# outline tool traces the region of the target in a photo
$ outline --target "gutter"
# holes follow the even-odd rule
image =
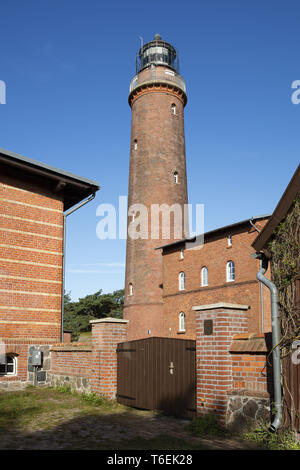
[[[82,207],[91,201],[95,198],[95,193],[94,193],[87,199],[83,201],[73,208],[63,214],[63,247],[62,280],[62,288],[61,311],[61,343],[63,343],[64,337],[64,331],[63,327],[64,321],[64,303],[65,281],[65,262],[66,240],[66,220],[67,216],[68,216]]]
[[[275,284],[264,276],[268,268],[268,261],[264,254],[260,253],[251,255],[255,258],[261,260],[261,267],[256,276],[258,280],[270,290],[271,300],[272,328],[272,338],[273,372],[274,396],[275,416],[270,426],[270,431],[275,432],[277,431],[281,424],[282,416],[282,401],[281,378],[280,348],[279,346],[280,340],[280,329],[278,307],[278,292]]]

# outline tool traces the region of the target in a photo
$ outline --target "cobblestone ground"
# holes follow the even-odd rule
[[[17,425],[0,427],[0,446],[1,450],[10,449],[40,449],[44,450],[51,449],[84,449],[123,450],[127,448],[134,449],[144,449],[145,440],[157,439],[155,440],[174,439],[174,443],[172,449],[176,449],[176,443],[186,442],[187,448],[196,449],[255,449],[254,444],[233,438],[226,438],[202,439],[194,437],[185,428],[189,421],[165,416],[157,413],[128,409],[100,414],[99,410],[94,412],[92,407],[84,410],[79,406],[66,409],[60,407],[61,402],[60,398],[48,396],[47,401],[50,410],[32,416],[26,421],[22,420],[22,429]],[[57,410],[55,406],[57,402]]]

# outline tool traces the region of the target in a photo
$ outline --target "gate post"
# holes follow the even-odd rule
[[[93,393],[100,394],[109,399],[115,399],[117,391],[117,344],[126,340],[127,332],[127,326],[128,320],[112,318],[104,318],[97,320],[93,320],[90,322],[92,326],[92,366],[91,389]]]
[[[224,425],[226,420],[227,393],[232,387],[233,380],[232,375],[232,363],[231,356],[229,352],[234,335],[247,332],[247,317],[246,312],[250,306],[220,302],[215,304],[191,307],[196,313],[196,391],[197,415],[203,415],[212,412],[218,416],[220,423]]]

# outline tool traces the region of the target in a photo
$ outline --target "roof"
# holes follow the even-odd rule
[[[237,228],[246,224],[250,224],[250,220],[252,221],[264,219],[268,218],[272,215],[270,214],[263,214],[265,215],[254,216],[250,218],[225,226],[206,232],[204,234],[204,238],[207,237],[220,233],[223,231],[228,231]],[[199,238],[203,236],[203,235],[199,235],[189,238],[187,238],[167,244],[156,248],[157,250],[159,249],[163,249],[179,246],[187,242],[194,242]]]
[[[68,209],[100,189],[99,184],[95,181],[85,178],[32,159],[1,148],[0,149],[0,159],[1,171],[22,179],[26,179],[27,182],[37,183],[38,176],[38,184],[54,194],[63,194],[64,206],[64,210]]]
[[[297,194],[300,190],[300,166],[299,164],[294,174],[282,196],[268,222],[252,244],[253,248],[258,252],[264,249],[269,241],[272,235],[274,230],[281,222],[285,218],[295,199]]]

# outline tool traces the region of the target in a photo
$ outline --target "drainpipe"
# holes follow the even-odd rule
[[[63,344],[64,336],[64,330],[63,326],[64,320],[64,302],[65,280],[65,262],[66,240],[66,218],[71,214],[94,199],[95,197],[95,193],[92,195],[87,199],[83,201],[73,208],[63,214],[63,246],[62,279],[62,289],[61,310],[61,341]]]
[[[255,253],[254,257],[261,260],[261,267],[256,276],[258,280],[266,286],[270,290],[271,300],[272,328],[273,372],[274,394],[275,417],[270,426],[270,431],[276,432],[280,426],[282,418],[282,402],[281,379],[280,354],[280,349],[279,345],[280,341],[280,329],[278,307],[278,292],[275,284],[264,276],[268,267],[268,261],[264,254],[260,253]]]
[[[260,283],[260,298],[261,316],[261,333],[264,333],[264,306],[263,289],[263,285],[264,284]],[[259,234],[261,230],[259,230],[253,222],[254,220],[253,216],[249,221],[252,227],[253,227]],[[260,259],[260,270],[262,266],[262,261]]]

